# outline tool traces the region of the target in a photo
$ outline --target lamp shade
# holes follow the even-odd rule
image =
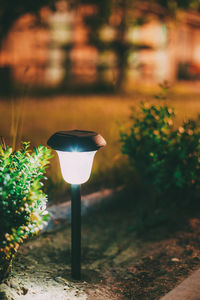
[[[63,131],[57,132],[51,136],[47,143],[50,147],[57,151],[60,163],[62,175],[65,181],[71,184],[81,184],[85,182],[89,179],[92,167],[93,159],[96,151],[107,144],[101,135],[95,132],[91,131],[75,130],[70,131]]]

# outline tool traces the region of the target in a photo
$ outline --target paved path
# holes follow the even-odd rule
[[[200,300],[200,269],[196,271],[191,275],[175,288],[159,300]]]
[[[48,225],[44,228],[42,232],[51,231],[57,227],[59,227],[60,223],[64,220],[70,220],[71,218],[71,201],[67,201],[69,202],[65,202],[57,204],[47,207],[47,209],[50,214],[50,218],[48,222]],[[111,198],[115,193],[117,193],[123,189],[123,185],[114,189],[104,189],[81,197],[81,214],[83,215],[85,214],[96,205]]]

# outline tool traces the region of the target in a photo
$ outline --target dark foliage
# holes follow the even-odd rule
[[[149,211],[148,213],[152,215],[156,213],[162,219],[162,214],[176,214],[177,208],[191,208],[196,201],[200,186],[200,126],[200,117],[196,121],[192,120],[185,121],[178,129],[174,129],[173,124],[175,115],[174,110],[166,105],[150,105],[142,103],[139,114],[133,113],[131,117],[133,122],[129,132],[125,132],[121,133],[122,153],[128,155],[130,163],[134,171],[151,193],[146,196],[144,201],[138,204],[138,209],[139,213],[144,214],[145,205]],[[151,197],[153,194],[153,202]]]

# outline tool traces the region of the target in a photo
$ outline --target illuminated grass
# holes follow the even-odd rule
[[[48,138],[55,132],[61,130],[80,129],[97,131],[107,140],[107,147],[99,151],[96,155],[94,162],[93,173],[93,177],[100,172],[106,174],[114,167],[118,167],[122,160],[120,152],[119,135],[119,126],[128,126],[131,105],[139,108],[140,101],[152,101],[152,96],[149,92],[145,94],[137,92],[131,96],[120,95],[116,96],[60,96],[47,99],[33,99],[27,98],[14,103],[14,116],[12,116],[12,108],[11,101],[0,101],[0,121],[1,135],[4,136],[7,143],[12,144],[12,137],[14,128],[11,129],[12,123],[16,123],[16,116],[19,115],[19,139],[25,141],[31,141],[31,144],[36,146],[40,144],[45,145]],[[169,96],[168,104],[176,109],[177,117],[177,125],[185,118],[195,118],[200,112],[200,96],[196,93],[185,93],[172,91]],[[55,157],[52,162],[50,176],[54,182],[59,182],[61,177],[57,157]],[[21,125],[20,118],[24,120]],[[15,118],[15,122],[11,121]],[[17,142],[19,144],[19,140]]]

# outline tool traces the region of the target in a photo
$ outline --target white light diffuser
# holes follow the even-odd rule
[[[70,152],[58,151],[59,150],[55,151],[58,153],[61,169],[62,175],[65,181],[71,184],[81,184],[85,182],[89,179],[91,172],[94,156],[96,152],[97,151],[79,152]]]

